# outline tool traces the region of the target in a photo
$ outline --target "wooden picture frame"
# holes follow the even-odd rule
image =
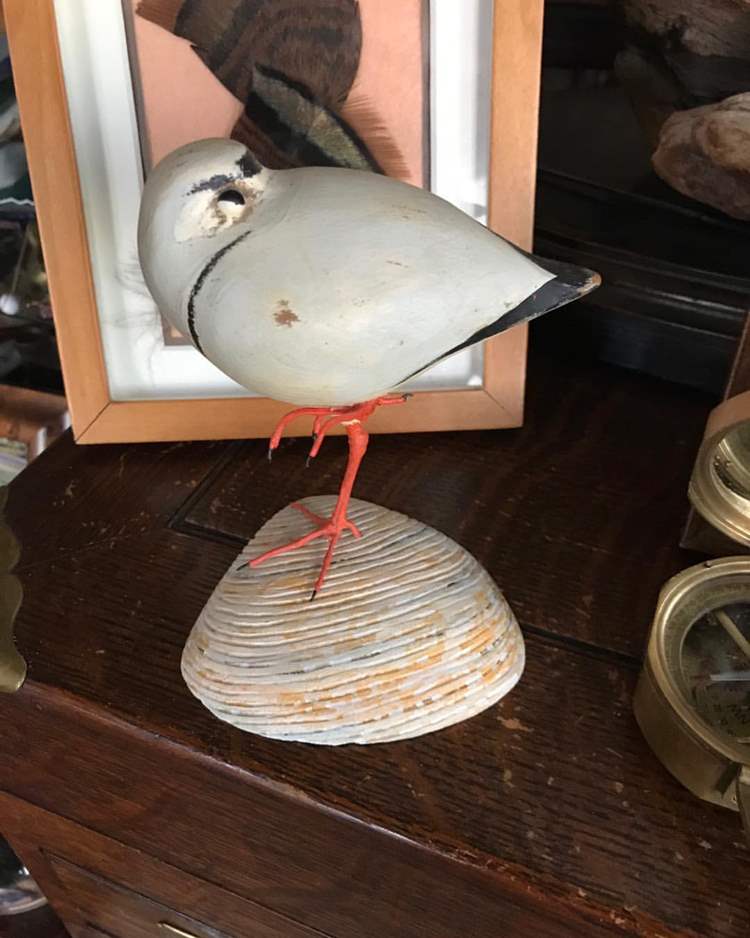
[[[102,343],[87,232],[57,34],[54,0],[4,0],[3,5],[23,128],[42,239],[64,376],[75,438],[80,443],[135,442],[165,440],[241,438],[267,436],[289,405],[263,398],[210,398],[155,400],[113,400],[110,390]],[[530,248],[533,221],[543,0],[494,0],[488,213],[489,226],[521,247]],[[374,432],[403,432],[513,427],[522,424],[527,340],[526,326],[519,326],[485,344],[483,381],[481,387],[418,392],[406,407],[379,409],[367,427]]]

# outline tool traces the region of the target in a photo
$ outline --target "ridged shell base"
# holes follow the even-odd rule
[[[308,533],[311,522],[291,505],[274,516],[259,530],[217,586],[193,628],[183,652],[182,673],[191,692],[217,717],[249,732],[279,739],[331,745],[395,741],[435,731],[476,715],[502,698],[517,683],[524,666],[524,642],[512,611],[490,576],[463,548],[439,532],[404,515],[362,501],[351,500],[349,516],[364,534],[360,540],[346,532],[338,542],[331,571],[318,597],[309,601],[327,544],[325,537],[254,568],[237,569],[240,562]],[[321,516],[331,516],[335,496],[307,497],[302,503]]]

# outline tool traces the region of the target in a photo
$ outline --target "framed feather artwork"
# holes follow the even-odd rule
[[[143,182],[160,159],[187,142],[208,137],[230,137],[247,146],[266,167],[335,166],[388,175],[433,191],[524,249],[531,246],[543,0],[241,0],[4,0],[5,17],[74,433],[81,443],[254,437],[267,435],[287,408],[284,403],[250,394],[212,365],[187,338],[168,326],[144,285],[135,251],[138,210]],[[408,407],[384,408],[373,416],[370,429],[376,432],[512,427],[522,422],[527,328],[521,324],[483,344],[464,349],[417,376],[405,387],[415,395]]]

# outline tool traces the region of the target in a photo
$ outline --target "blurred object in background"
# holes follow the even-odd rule
[[[69,425],[47,282],[24,148],[6,38],[4,34],[0,36],[0,484],[6,484]]]
[[[654,157],[654,166],[660,177],[685,195],[745,220],[750,218],[750,94],[750,30],[750,4],[743,0],[621,0],[624,19],[624,48],[616,54],[615,71],[626,89]]]
[[[36,221],[8,221],[0,217],[0,484],[6,484],[69,426],[67,406],[62,390],[60,367]]]
[[[0,916],[11,916],[29,912],[46,904],[46,900],[27,870],[4,839],[0,836]]]
[[[0,484],[5,484],[68,428],[70,422],[65,397],[25,388],[18,388],[0,384]]]
[[[706,104],[708,89],[738,90],[729,74],[745,74],[740,62],[734,72],[706,54],[681,47],[697,41],[690,29],[676,29],[674,45],[648,35],[633,19],[637,0],[608,3],[604,0],[546,0],[535,245],[538,254],[587,266],[602,272],[603,285],[595,295],[532,326],[537,341],[565,347],[570,354],[598,358],[721,395],[748,310],[750,279],[747,252],[750,224],[689,198],[658,177],[651,156],[666,118],[678,108]],[[721,0],[716,4],[661,0],[648,0],[648,10],[683,10],[711,14],[725,8],[750,17],[750,4],[742,0]],[[630,57],[663,63],[647,73],[672,76],[669,80],[649,79],[652,92],[649,99],[626,62]],[[744,46],[750,61],[750,42]]]
[[[621,0],[616,5],[621,13],[623,22],[621,50],[617,54],[615,69],[631,100],[635,111],[654,150],[662,124],[673,112],[716,102],[750,89],[750,5],[743,0]]]
[[[10,848],[5,840],[0,835],[0,938],[68,938],[68,934],[23,865]]]
[[[22,217],[28,219],[34,217],[34,207],[25,153],[22,141],[19,114],[14,88],[8,49],[7,38],[3,33],[0,37],[0,214],[4,217]]]
[[[0,383],[53,393],[62,393],[62,382],[53,321],[37,226],[35,221],[12,221],[3,217],[3,210],[0,202]]]
[[[750,220],[750,93],[741,93],[714,104],[676,112],[667,119],[660,131],[657,149],[651,159],[658,175],[683,194],[712,206],[733,217],[746,221]]]
[[[9,484],[29,463],[29,451],[27,446],[22,442],[5,437],[0,437],[0,486]]]
[[[4,228],[9,240],[15,240],[14,250],[9,253],[16,261],[0,282],[0,312],[11,317],[24,312],[28,318],[51,321],[51,312],[47,279],[44,267],[39,232],[35,220],[24,224],[7,221],[0,221],[0,229]]]

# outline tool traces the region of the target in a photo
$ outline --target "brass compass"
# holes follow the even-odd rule
[[[635,716],[650,746],[673,775],[698,797],[741,812],[746,831],[750,836],[750,556],[721,558],[689,568],[667,582],[660,595],[634,703]]]

